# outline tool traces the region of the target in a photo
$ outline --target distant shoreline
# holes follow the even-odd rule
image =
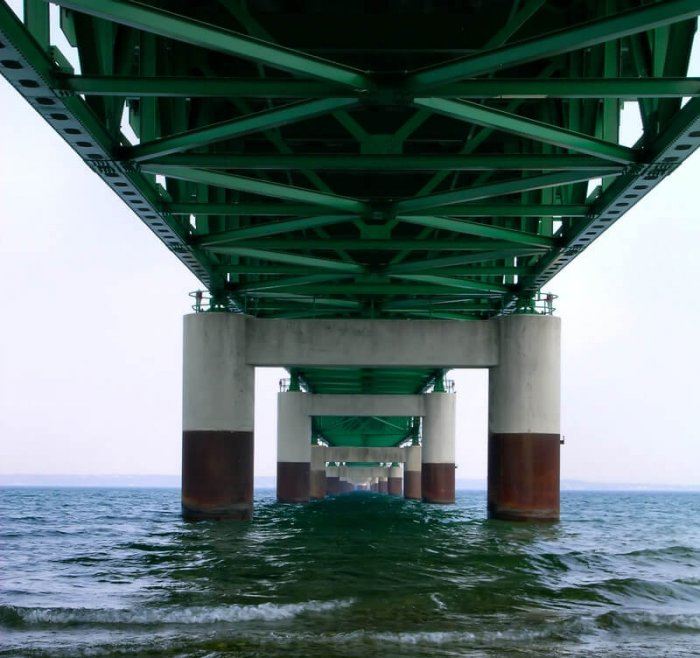
[[[179,489],[181,477],[168,475],[74,475],[0,474],[0,488],[20,487],[49,488],[157,488]],[[700,485],[644,483],[605,483],[576,480],[562,480],[561,491],[679,492],[700,493]],[[486,480],[458,479],[456,483],[456,490],[486,492]],[[274,476],[262,476],[255,478],[255,489],[274,489],[276,485]]]

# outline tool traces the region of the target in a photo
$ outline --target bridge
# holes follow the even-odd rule
[[[700,147],[700,79],[686,75],[700,8],[699,0],[549,0],[325,2],[310,0],[147,0],[26,0],[19,14],[0,0],[0,73],[203,285],[184,327],[183,514],[188,518],[250,518],[252,514],[254,367],[283,365],[290,373],[279,394],[278,499],[297,503],[362,486],[441,503],[454,501],[454,396],[444,376],[454,367],[489,368],[489,516],[508,519],[559,518],[559,319],[552,315],[555,297],[540,292],[551,279]],[[620,143],[622,105],[638,109],[643,129],[635,144]]]

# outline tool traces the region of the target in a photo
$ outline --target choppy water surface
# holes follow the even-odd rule
[[[355,494],[301,506],[277,505],[271,491],[257,491],[255,520],[251,523],[183,523],[179,517],[179,491],[167,489],[0,489],[0,656],[363,656],[700,656],[700,494],[652,493],[563,493],[562,521],[554,526],[484,521],[484,494],[461,491],[456,507],[430,506],[372,494]]]

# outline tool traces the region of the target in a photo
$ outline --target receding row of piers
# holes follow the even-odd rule
[[[208,312],[185,316],[183,422],[183,514],[190,519],[250,519],[253,511],[253,457],[254,371],[256,366],[306,367],[372,367],[489,368],[488,516],[512,520],[555,519],[559,516],[560,384],[560,319],[536,314],[514,315],[481,322],[352,320],[261,320],[237,314]],[[343,395],[289,391],[278,394],[277,493],[280,502],[301,503],[358,487],[434,503],[450,504],[455,501],[455,442],[477,440],[455,435],[455,393],[438,391],[415,395]],[[422,436],[408,445],[388,448],[312,445],[312,418],[319,416],[421,417]]]

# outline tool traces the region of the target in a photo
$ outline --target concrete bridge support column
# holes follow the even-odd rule
[[[337,495],[340,491],[340,475],[338,466],[327,466],[325,471],[326,479],[326,493],[329,495]]]
[[[311,447],[310,495],[310,499],[321,499],[325,498],[327,492],[326,475],[326,467],[324,455],[324,446],[315,445]]]
[[[388,494],[388,472],[386,468],[382,468],[382,473],[379,477],[378,484],[378,492],[382,494]]]
[[[305,413],[306,393],[295,391],[278,393],[277,468],[277,498],[279,502],[292,503],[308,502],[310,498],[311,458],[311,418]]]
[[[243,316],[226,313],[207,312],[184,316],[183,390],[182,510],[185,519],[226,519],[249,520],[253,513],[254,395],[254,368],[245,362],[245,320]]]
[[[426,502],[447,504],[455,502],[455,394],[443,392],[425,394],[426,412],[423,425],[422,470],[421,484],[422,488],[422,499]]]
[[[491,369],[489,387],[488,499],[488,513],[491,518],[514,520],[555,520],[559,518],[560,428],[560,318],[533,314],[508,316],[497,319],[499,331],[500,353],[499,365]]]
[[[389,471],[388,488],[388,494],[395,496],[401,496],[403,493],[403,464],[397,463],[391,466]]]
[[[422,450],[420,445],[414,445],[407,448],[407,454],[404,473],[404,497],[408,499],[422,500],[421,487],[421,454]]]
[[[374,493],[379,493],[379,477],[375,476],[371,478],[370,487],[370,491]]]

